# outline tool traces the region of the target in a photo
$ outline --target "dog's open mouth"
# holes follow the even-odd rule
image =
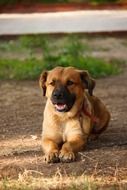
[[[56,109],[56,110],[61,112],[66,110],[67,109],[67,105],[65,104],[59,103],[54,105]]]

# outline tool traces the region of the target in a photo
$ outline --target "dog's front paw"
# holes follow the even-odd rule
[[[66,162],[67,163],[75,161],[75,154],[73,152],[69,151],[60,150],[62,151],[60,152],[59,157],[61,162]]]
[[[56,163],[60,161],[59,157],[59,153],[57,151],[55,152],[51,152],[47,154],[46,153],[43,157],[43,161],[46,163]]]

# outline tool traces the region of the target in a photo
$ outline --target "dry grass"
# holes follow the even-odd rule
[[[100,177],[96,177],[96,168],[95,166],[95,170],[91,176],[87,176],[83,174],[80,176],[69,176],[66,174],[62,175],[60,169],[58,168],[56,173],[55,173],[53,177],[49,178],[45,178],[43,173],[33,170],[24,170],[24,172],[23,173],[19,173],[18,178],[19,179],[2,179],[0,183],[0,190],[50,190],[48,189],[55,190],[79,190],[77,189],[84,190],[98,190],[96,189],[103,190],[101,189],[110,190],[118,190],[116,189],[122,190],[126,190],[127,188],[127,179],[121,180],[117,177],[117,173],[118,171],[117,167],[113,177],[106,177],[102,176]]]

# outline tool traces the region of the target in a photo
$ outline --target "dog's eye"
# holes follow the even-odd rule
[[[50,85],[55,86],[56,81],[55,80],[51,80],[53,81],[49,83]]]
[[[74,84],[74,82],[70,80],[67,81],[67,86],[70,86]]]

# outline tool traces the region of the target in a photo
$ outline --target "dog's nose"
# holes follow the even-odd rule
[[[64,96],[63,92],[59,90],[55,90],[53,93],[53,97],[57,99],[62,99]]]

